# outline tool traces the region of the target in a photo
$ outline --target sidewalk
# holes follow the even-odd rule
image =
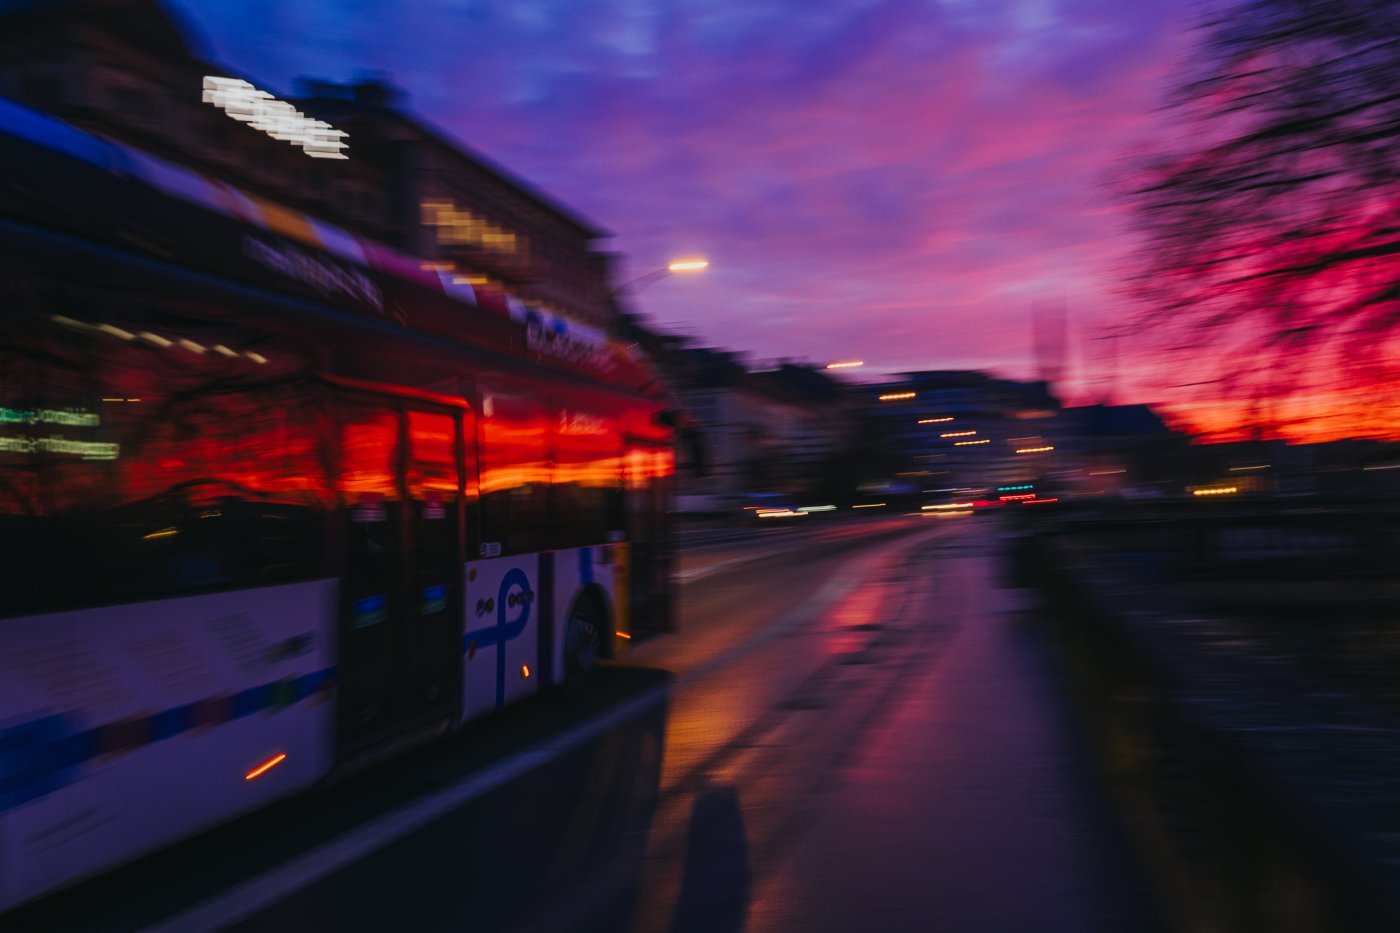
[[[1105,801],[1099,798],[1082,749],[1057,691],[1049,653],[1020,593],[999,586],[990,555],[947,555],[936,564],[948,585],[937,611],[958,614],[957,631],[936,664],[910,685],[899,708],[870,735],[834,784],[783,868],[757,884],[749,917],[749,931],[826,930],[1066,931],[1151,931],[1160,928]]]

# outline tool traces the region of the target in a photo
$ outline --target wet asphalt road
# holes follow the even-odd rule
[[[679,678],[667,729],[660,798],[632,902],[584,922],[584,929],[683,930],[814,930],[1137,931],[1158,928],[1151,902],[1094,782],[1055,685],[1048,649],[1026,598],[1003,584],[998,563],[1000,527],[996,519],[899,517],[807,527],[688,551],[682,561],[681,633],[640,646],[636,660],[673,669]]]

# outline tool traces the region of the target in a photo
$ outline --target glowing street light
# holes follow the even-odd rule
[[[615,288],[612,292],[613,296],[620,295],[625,291],[637,292],[651,284],[674,273],[698,272],[709,267],[708,261],[701,259],[681,259],[672,261],[663,267],[623,283]]]
[[[830,370],[833,369],[843,369],[860,367],[864,365],[864,361],[841,361],[827,364],[825,368]]]

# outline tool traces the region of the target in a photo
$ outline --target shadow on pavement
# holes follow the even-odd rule
[[[750,894],[750,873],[748,843],[737,792],[732,786],[708,786],[698,794],[691,812],[684,874],[674,916],[670,928],[673,933],[723,933],[743,930]]]

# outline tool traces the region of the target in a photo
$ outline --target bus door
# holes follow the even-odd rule
[[[409,648],[405,690],[410,711],[416,718],[437,719],[439,714],[455,722],[460,699],[461,657],[461,581],[464,556],[459,551],[463,528],[461,451],[465,440],[461,418],[455,411],[407,410],[406,416],[405,494],[408,507],[404,604]]]
[[[392,728],[398,716],[395,685],[400,639],[395,621],[399,615],[401,510],[398,476],[401,454],[399,414],[383,406],[357,403],[342,406],[335,482],[341,502],[344,557],[337,662],[339,741],[341,751],[360,748]]]
[[[347,512],[338,673],[341,751],[354,753],[398,733],[428,730],[456,719],[460,690],[462,484],[463,429],[461,415],[449,409],[410,408],[388,402],[348,406],[342,428],[341,492]]]
[[[670,581],[672,548],[669,509],[670,487],[674,470],[674,452],[668,444],[629,437],[626,443],[625,510],[631,554],[631,589],[635,628],[650,632],[673,631],[675,619]]]

